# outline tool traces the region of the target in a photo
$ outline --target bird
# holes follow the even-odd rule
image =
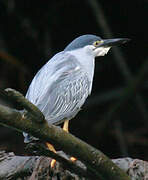
[[[27,91],[26,98],[31,102],[38,107],[45,117],[46,120],[49,124],[58,125],[64,122],[63,129],[64,131],[68,132],[69,120],[73,119],[78,113],[88,97],[91,93],[92,89],[94,73],[95,65],[95,58],[97,57],[106,55],[109,51],[111,47],[126,43],[130,40],[127,38],[123,38],[103,39],[97,35],[89,34],[85,34],[87,35],[82,35],[73,40],[70,44],[68,44],[64,50],[54,55],[37,73],[33,79]],[[24,132],[24,142],[27,143],[31,142],[32,140],[36,140],[38,139]],[[56,152],[53,146],[49,143],[47,143],[48,148],[54,152]],[[54,159],[51,166],[53,167],[56,161]]]

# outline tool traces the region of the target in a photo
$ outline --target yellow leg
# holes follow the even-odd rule
[[[65,131],[68,133],[69,132],[68,128],[69,124],[69,120],[65,120],[64,122],[63,129]],[[74,162],[77,160],[75,157],[71,157],[70,159],[73,163]]]
[[[49,142],[46,142],[46,146],[47,146],[49,150],[55,153],[56,153],[56,151],[54,147],[53,148],[53,144],[52,146]],[[68,132],[68,130],[69,120],[65,120],[63,127],[63,130],[67,132]],[[53,158],[50,165],[52,169],[53,167],[54,169],[55,163],[56,165],[56,160],[54,159]]]
[[[49,143],[47,141],[46,144],[49,150],[55,153],[56,153],[56,151],[54,147],[52,147],[54,146]],[[56,160],[54,159],[53,158],[50,164],[51,168],[55,168],[54,167],[56,163]]]
[[[69,120],[65,120],[64,122],[63,129],[65,131],[68,133],[69,132],[68,128],[69,124]],[[49,150],[55,153],[56,153],[56,151],[54,147],[52,147],[54,146],[49,143],[50,142],[46,142],[46,146],[47,146]],[[55,158],[54,160],[53,158],[50,165],[52,169],[53,167],[54,169],[56,162]],[[70,160],[74,162],[77,160],[75,157],[71,157]]]
[[[68,128],[69,124],[69,120],[65,120],[64,122],[63,129],[64,131],[69,132]]]

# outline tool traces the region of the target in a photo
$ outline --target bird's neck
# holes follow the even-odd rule
[[[90,82],[91,82],[91,87],[92,89],[93,76],[94,76],[95,60],[94,55],[89,52],[85,51],[87,50],[84,50],[80,49],[82,50],[77,49],[77,50],[70,51],[68,52],[75,56],[78,61],[82,66],[83,69],[86,73],[88,77]],[[91,91],[91,89],[89,90]]]

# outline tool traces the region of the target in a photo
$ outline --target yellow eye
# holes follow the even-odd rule
[[[101,43],[104,42],[102,40],[98,41],[100,40],[96,41],[92,44],[96,47]]]

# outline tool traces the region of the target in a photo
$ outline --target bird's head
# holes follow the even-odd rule
[[[108,53],[108,52],[112,46],[116,46],[127,42],[130,39],[126,38],[122,38],[108,39],[103,39],[98,36],[87,34],[89,35],[83,35],[73,40],[64,50],[65,51],[70,51],[80,49],[84,50],[88,53],[94,54],[93,55],[94,57],[101,56],[103,56]]]

